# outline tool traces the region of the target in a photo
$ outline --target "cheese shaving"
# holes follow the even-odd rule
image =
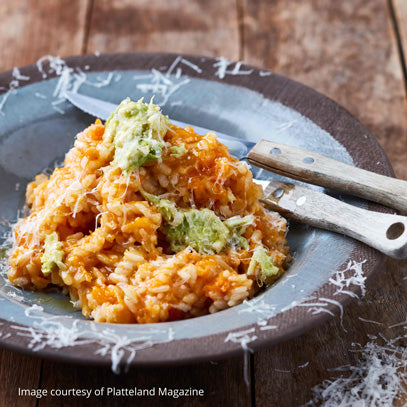
[[[147,330],[143,331],[138,334],[133,333],[131,337],[121,336],[111,329],[105,329],[102,331],[98,331],[82,327],[80,320],[73,320],[69,322],[62,323],[59,316],[51,316],[44,314],[41,306],[35,304],[25,310],[26,316],[35,320],[34,327],[28,327],[13,325],[10,327],[15,330],[17,335],[29,338],[28,348],[36,352],[48,347],[55,349],[91,344],[95,355],[108,356],[111,358],[111,368],[114,373],[118,374],[124,369],[126,371],[134,358],[138,350],[149,348],[159,343],[171,342],[174,338],[174,334],[171,328],[165,329]],[[161,337],[165,339],[155,339]]]
[[[232,76],[241,75],[249,75],[253,73],[254,69],[247,70],[241,69],[243,62],[232,62],[227,59],[223,57],[219,57],[213,65],[217,70],[214,74],[221,79],[224,79],[228,75],[234,75]],[[233,64],[233,68],[229,68],[232,66]]]
[[[342,372],[341,376],[326,380],[312,389],[313,397],[304,407],[319,405],[326,407],[350,407],[361,406],[388,407],[393,405],[398,400],[406,400],[407,394],[406,390],[407,376],[407,352],[405,348],[397,343],[397,339],[386,342],[383,346],[375,342],[369,342],[361,349],[355,351],[361,353],[358,362],[352,366],[347,365],[334,369]]]

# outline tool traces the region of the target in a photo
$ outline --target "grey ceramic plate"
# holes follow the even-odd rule
[[[305,148],[386,175],[394,175],[383,151],[365,128],[338,105],[315,91],[281,76],[222,59],[162,54],[112,54],[68,58],[64,61],[43,59],[35,65],[0,74],[0,87],[6,90],[0,102],[0,232],[4,237],[10,231],[8,223],[15,221],[17,210],[23,206],[25,186],[34,175],[61,162],[73,142],[75,134],[90,124],[93,119],[68,104],[62,96],[66,88],[116,103],[128,96],[134,98],[155,96],[155,100],[170,117],[254,141],[265,138]],[[42,293],[27,292],[8,285],[6,277],[7,266],[3,265],[0,281],[0,344],[15,350],[47,357],[92,364],[111,364],[115,370],[126,364],[148,365],[155,364],[170,364],[223,357],[285,340],[301,333],[341,310],[346,301],[364,290],[366,281],[382,263],[383,255],[350,238],[292,223],[288,238],[294,259],[287,273],[274,285],[249,302],[219,313],[189,320],[147,325],[123,325],[101,324],[86,320],[71,308],[69,301],[58,292]],[[265,180],[274,176],[263,171],[258,176]],[[358,205],[364,204],[348,197],[341,198]],[[388,211],[384,207],[369,205],[370,209]]]

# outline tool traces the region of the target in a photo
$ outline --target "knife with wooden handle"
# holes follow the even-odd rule
[[[266,140],[260,140],[248,154],[248,162],[272,172],[280,174],[290,178],[340,191],[376,202],[397,209],[403,213],[407,213],[407,181],[397,179],[381,175],[345,164],[339,161],[302,149]]]

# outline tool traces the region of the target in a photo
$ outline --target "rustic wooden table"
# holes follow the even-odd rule
[[[0,71],[32,63],[45,54],[65,56],[94,52],[145,51],[166,51],[227,57],[277,72],[309,85],[340,103],[371,130],[390,158],[398,177],[407,179],[407,119],[406,112],[407,0],[401,0],[171,0],[16,0],[0,2]],[[298,406],[312,399],[311,388],[329,377],[337,377],[339,373],[331,370],[338,366],[357,363],[358,355],[351,351],[353,343],[365,344],[370,340],[368,335],[381,333],[390,338],[404,333],[404,326],[390,327],[407,319],[407,262],[388,261],[369,287],[366,297],[346,307],[342,329],[339,318],[335,318],[297,338],[254,354],[250,361],[250,386],[245,385],[243,374],[243,358],[168,368],[131,369],[127,374],[116,376],[108,369],[65,364],[0,350],[0,405],[5,406],[162,405],[221,406]],[[101,386],[150,388],[156,386],[177,388],[198,387],[205,389],[205,397],[172,399],[164,398],[75,398],[48,397],[40,399],[18,396],[18,388],[83,388],[94,389]]]

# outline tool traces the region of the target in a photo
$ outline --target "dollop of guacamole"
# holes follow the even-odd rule
[[[256,275],[258,278],[258,284],[261,286],[266,282],[267,278],[278,274],[279,269],[274,265],[272,257],[268,255],[268,250],[262,245],[258,245],[255,249],[252,256],[247,273],[249,275]],[[257,270],[260,270],[260,276],[258,276]]]
[[[41,258],[42,265],[41,270],[44,275],[48,275],[57,267],[64,270],[66,269],[66,265],[62,262],[65,254],[63,248],[63,244],[59,240],[58,233],[54,232],[45,237],[44,249],[44,253]]]
[[[155,205],[166,223],[163,228],[163,230],[172,251],[179,252],[187,247],[191,247],[199,253],[208,254],[213,254],[221,252],[227,245],[231,246],[248,247],[247,241],[242,235],[250,224],[254,222],[254,215],[249,215],[244,217],[236,216],[223,221],[211,210],[206,208],[200,209],[178,209],[174,203],[168,200],[162,199],[154,195],[144,193],[145,198],[151,203]]]
[[[154,104],[152,100],[147,104],[141,99],[136,102],[127,98],[121,102],[117,108],[110,116],[106,122],[104,137],[113,143],[115,150],[114,161],[124,172],[130,172],[151,161],[160,160],[162,155],[162,150],[165,143],[163,139],[167,131],[170,122],[167,116],[163,115],[159,106]]]

